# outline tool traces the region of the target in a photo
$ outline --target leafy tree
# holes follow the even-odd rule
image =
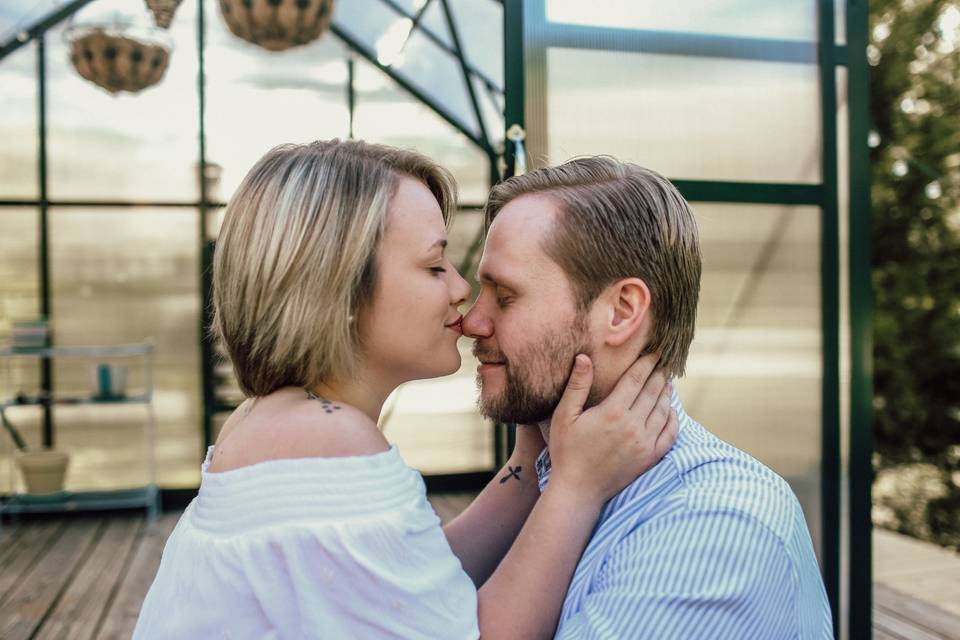
[[[880,479],[885,469],[905,469],[926,463],[926,481],[898,488],[899,499],[875,486],[875,513],[879,524],[948,546],[960,547],[960,83],[960,2],[945,0],[872,0],[870,10],[871,43],[867,51],[871,66],[873,260],[875,368],[875,464]],[[916,474],[902,476],[907,485]]]

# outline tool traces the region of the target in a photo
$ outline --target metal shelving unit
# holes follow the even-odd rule
[[[153,344],[147,343],[107,346],[85,346],[29,348],[0,347],[0,362],[5,370],[16,358],[37,358],[47,362],[63,358],[111,358],[126,357],[141,358],[143,363],[143,392],[135,395],[109,398],[87,397],[61,397],[51,396],[9,399],[3,399],[0,404],[4,408],[20,406],[80,406],[143,405],[147,414],[144,423],[148,480],[146,486],[120,490],[77,492],[66,491],[49,495],[33,495],[26,493],[15,493],[0,500],[0,527],[3,514],[45,513],[134,508],[147,508],[148,523],[152,523],[158,515],[160,494],[157,482],[156,443],[156,419],[153,403]]]

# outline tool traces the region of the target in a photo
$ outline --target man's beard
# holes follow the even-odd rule
[[[568,328],[551,334],[508,359],[505,355],[485,348],[480,339],[474,344],[473,353],[480,359],[503,362],[505,379],[503,390],[496,397],[485,397],[482,390],[482,376],[477,374],[477,384],[480,390],[478,405],[482,414],[500,422],[520,424],[533,424],[549,420],[561,398],[573,366],[575,356],[580,352],[591,356],[586,326],[586,313],[578,315]],[[593,388],[586,406],[597,403]]]

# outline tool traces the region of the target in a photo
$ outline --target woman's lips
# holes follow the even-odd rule
[[[462,324],[462,317],[455,322],[445,326],[459,335],[463,335]]]

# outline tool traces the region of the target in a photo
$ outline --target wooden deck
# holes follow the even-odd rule
[[[162,547],[181,514],[175,511],[162,515],[153,527],[147,528],[141,514],[73,515],[65,517],[45,517],[4,524],[0,548],[0,636],[3,640],[94,639],[130,639],[142,601],[159,566]],[[906,556],[904,541],[882,535],[876,546],[878,553],[890,554],[890,562],[878,568],[878,581],[875,586],[874,633],[875,640],[960,640],[960,616],[942,606],[898,589],[895,581],[916,568],[928,577],[941,569],[949,580],[950,560],[955,560],[952,583],[935,582],[946,591],[943,597],[960,603],[960,557],[941,557],[937,566],[929,566],[932,557],[923,553],[933,551],[909,543],[912,556]],[[470,502],[471,494],[431,495],[432,502],[443,522],[451,519]],[[917,582],[906,581],[908,591]]]

